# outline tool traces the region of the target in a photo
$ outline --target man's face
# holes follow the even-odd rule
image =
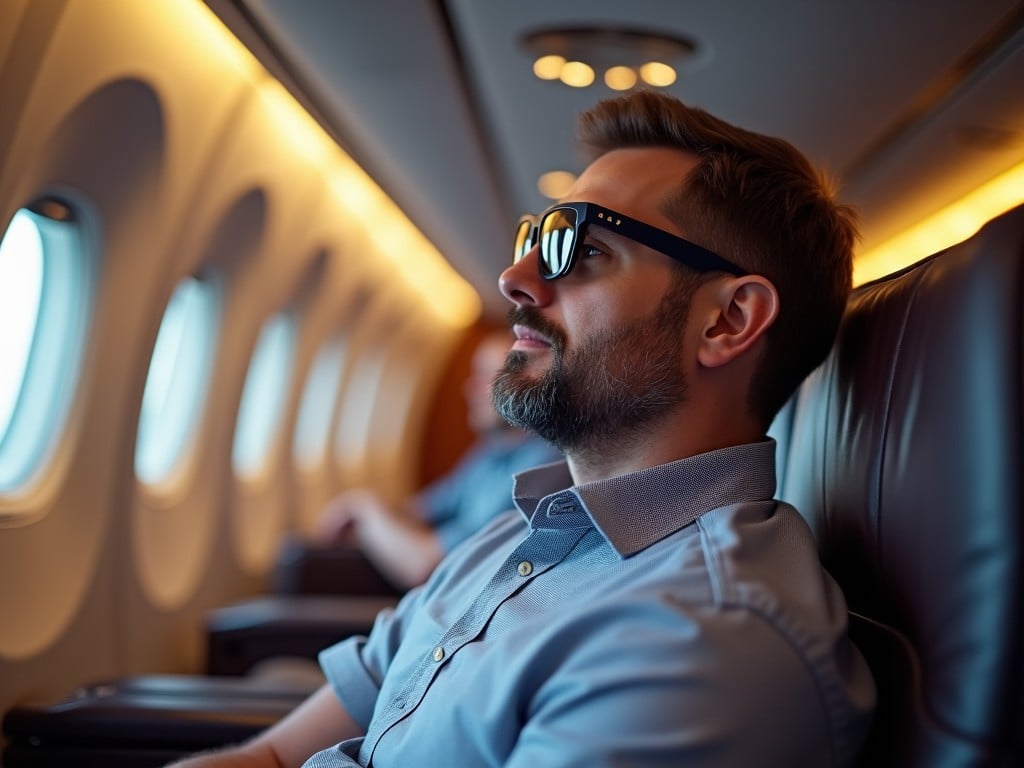
[[[540,279],[534,251],[502,274],[501,289],[516,306],[510,314],[516,340],[504,371],[495,384],[495,404],[508,420],[537,432],[566,451],[598,446],[603,440],[635,438],[660,415],[682,402],[685,390],[683,351],[690,282],[683,280],[669,258],[616,233],[595,226],[588,229],[576,266],[568,276],[553,282]],[[596,203],[685,236],[660,210],[663,199],[697,163],[693,156],[672,149],[646,148],[614,151],[596,160],[579,178],[565,199]]]
[[[512,351],[493,385],[494,406],[504,419],[515,425],[532,431],[565,452],[594,449],[611,439],[627,441],[642,437],[644,428],[667,410],[684,401],[686,385],[681,363],[683,328],[687,319],[690,283],[681,279],[671,288],[653,312],[616,329],[596,330],[587,334],[568,352],[565,335],[558,327],[548,323],[533,307],[518,307],[509,313],[513,324],[538,331],[551,341],[552,362],[539,378],[529,375],[529,358],[523,351]]]

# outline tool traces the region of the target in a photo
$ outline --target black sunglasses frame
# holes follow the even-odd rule
[[[530,225],[522,245],[514,251],[513,263],[520,260],[537,244],[540,228],[546,217],[557,212],[570,210],[574,212],[576,221],[572,231],[572,242],[568,257],[556,271],[546,269],[553,261],[544,251],[543,242],[538,264],[541,275],[545,280],[556,280],[569,274],[575,264],[580,245],[584,239],[587,225],[594,224],[629,238],[698,271],[722,271],[739,276],[747,275],[747,271],[709,250],[676,235],[593,203],[579,202],[555,204],[536,216],[526,215],[520,218],[516,228],[515,244],[519,244],[524,225]]]

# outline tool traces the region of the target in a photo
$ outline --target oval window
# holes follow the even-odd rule
[[[85,251],[77,217],[68,205],[48,198],[16,212],[0,241],[0,492],[22,488],[43,465],[59,438],[76,386],[92,293],[92,268]]]
[[[43,244],[39,228],[28,211],[22,209],[15,214],[0,244],[0,360],[4,361],[0,367],[0,441],[7,432],[16,403],[23,388],[28,360],[37,324],[42,290],[43,260]]]
[[[299,467],[308,471],[316,468],[325,458],[330,433],[331,419],[339,393],[345,355],[345,343],[343,337],[337,337],[323,346],[317,354],[303,391],[294,439],[293,452]]]
[[[220,312],[221,292],[218,281],[211,278],[188,277],[178,284],[166,308],[155,343],[147,375],[140,415],[135,457],[135,469],[138,479],[148,485],[166,481],[182,461],[199,419],[209,382]]]
[[[251,477],[258,473],[266,461],[283,414],[295,349],[295,326],[292,316],[287,313],[280,313],[266,320],[256,344],[246,377],[234,439],[232,457],[234,471],[241,476]]]

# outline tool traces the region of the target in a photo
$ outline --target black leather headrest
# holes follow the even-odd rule
[[[815,532],[825,566],[843,587],[854,619],[851,632],[872,665],[881,692],[878,721],[864,765],[949,766],[1019,764],[1024,722],[1024,462],[1022,395],[1024,207],[996,219],[968,241],[901,272],[857,289],[851,298],[832,355],[804,384],[780,419],[784,453],[780,496],[800,509]]]

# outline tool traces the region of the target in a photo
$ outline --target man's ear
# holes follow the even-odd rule
[[[698,352],[699,363],[707,367],[718,367],[733,361],[761,339],[777,317],[779,310],[779,297],[774,285],[761,275],[746,275],[713,283],[715,311],[701,337]]]

